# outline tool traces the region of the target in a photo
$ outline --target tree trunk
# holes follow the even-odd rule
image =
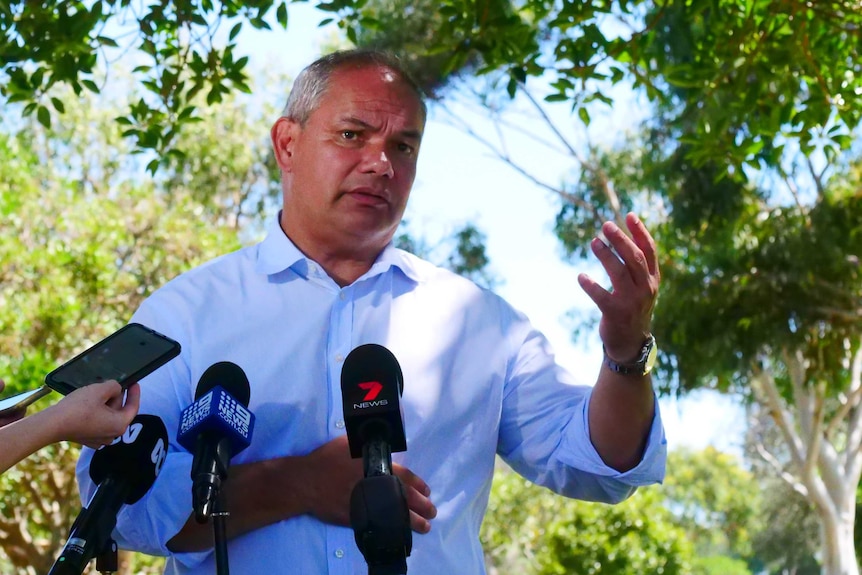
[[[838,397],[839,403],[830,403],[833,396],[824,382],[810,381],[807,362],[800,351],[786,351],[781,356],[790,381],[790,394],[782,394],[772,371],[753,366],[752,389],[759,404],[765,406],[782,435],[788,457],[770,453],[764,444],[756,446],[764,459],[773,466],[782,478],[814,505],[820,521],[821,545],[821,575],[861,575],[856,559],[854,535],[856,492],[862,473],[862,346],[856,350],[850,364],[850,384]]]
[[[818,513],[821,517],[822,575],[861,575],[855,554],[854,530],[855,516],[855,497],[849,501],[842,502],[844,509],[831,513],[818,507]]]

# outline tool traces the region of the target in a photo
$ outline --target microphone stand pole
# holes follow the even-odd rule
[[[226,509],[223,492],[219,492],[216,496],[212,516],[215,547],[215,552],[217,571],[217,575],[229,575],[229,567],[226,528],[225,520],[230,515]]]

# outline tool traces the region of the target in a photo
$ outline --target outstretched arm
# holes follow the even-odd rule
[[[67,440],[95,448],[108,443],[123,433],[138,411],[140,391],[138,384],[134,384],[128,388],[125,404],[123,404],[123,389],[115,380],[89,385],[74,391],[57,403],[44,410],[0,428],[0,473],[4,472],[13,465],[41,448],[58,441]]]
[[[622,364],[632,363],[637,359],[644,344],[651,334],[651,318],[658,292],[660,277],[654,240],[636,214],[630,213],[625,218],[631,238],[613,222],[606,222],[601,230],[614,250],[597,237],[592,241],[591,248],[605,269],[611,281],[611,290],[607,290],[583,273],[578,278],[581,286],[598,307],[601,313],[599,332],[607,358]],[[590,438],[596,450],[606,464],[619,471],[626,471],[636,466],[641,460],[655,411],[654,395],[649,374],[623,374],[612,371],[604,361],[591,396],[589,410]]]

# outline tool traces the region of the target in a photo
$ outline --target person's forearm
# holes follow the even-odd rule
[[[621,472],[630,470],[641,461],[655,413],[654,396],[649,375],[641,376],[617,374],[603,365],[598,380],[591,394],[589,409],[589,419],[590,437],[593,445],[605,464]]]
[[[303,472],[305,456],[279,458],[234,466],[229,469],[228,480],[223,484],[225,507],[230,514],[226,526],[227,539],[230,539],[281,520],[300,515],[308,512],[304,487],[308,485]],[[172,552],[191,552],[209,549],[214,545],[212,524],[198,524],[192,513],[183,527],[166,545]]]
[[[4,472],[17,463],[42,448],[56,441],[54,426],[49,417],[44,417],[44,412],[40,412],[12,423],[0,429],[0,473]]]

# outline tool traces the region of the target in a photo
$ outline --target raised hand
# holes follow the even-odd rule
[[[655,242],[645,226],[635,214],[629,213],[625,219],[631,238],[613,222],[605,222],[601,228],[610,245],[605,244],[599,237],[592,239],[591,248],[605,269],[611,281],[611,289],[607,290],[584,273],[578,276],[580,285],[602,312],[599,333],[608,357],[620,362],[627,362],[636,358],[644,342],[650,333],[651,317],[658,293],[660,278]]]

